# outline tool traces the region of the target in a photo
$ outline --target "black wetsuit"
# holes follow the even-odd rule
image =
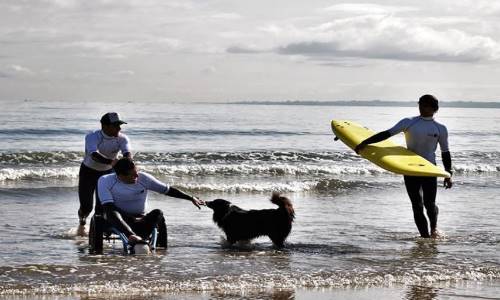
[[[437,190],[437,177],[432,177],[403,176],[407,192],[412,204],[412,206],[415,223],[420,233],[421,237],[427,238],[430,237],[428,225],[426,217],[425,217],[423,208],[425,207],[429,220],[431,231],[432,232],[437,228],[438,208],[435,202]]]
[[[80,203],[80,208],[78,214],[81,220],[82,225],[84,225],[84,218],[90,214],[93,208],[94,198],[94,192],[96,199],[96,205],[95,209],[96,213],[101,213],[101,205],[98,197],[97,184],[99,178],[103,175],[108,174],[113,172],[112,169],[105,171],[98,171],[90,168],[86,166],[82,163],[79,172],[79,178],[78,191]]]

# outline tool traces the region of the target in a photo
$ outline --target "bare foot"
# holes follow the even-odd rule
[[[436,239],[438,239],[440,236],[439,232],[437,230],[433,230],[431,233],[431,238]]]
[[[86,233],[85,225],[79,225],[77,229],[76,234],[78,236],[83,237],[88,235],[87,231]]]

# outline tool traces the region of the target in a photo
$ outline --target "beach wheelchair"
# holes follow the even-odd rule
[[[91,217],[89,232],[89,250],[90,254],[103,254],[104,239],[108,241],[108,242],[120,240],[123,247],[123,253],[126,255],[131,254],[135,254],[134,245],[129,242],[128,238],[125,234],[109,224],[104,218],[103,214],[97,213]],[[158,248],[167,248],[167,228],[164,220],[153,229],[149,237],[144,241],[148,244],[151,251],[155,250]]]

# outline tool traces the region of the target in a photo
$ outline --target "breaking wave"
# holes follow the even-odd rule
[[[1,267],[0,270],[6,280],[0,284],[0,295],[29,295],[80,294],[91,295],[106,294],[151,295],[158,292],[215,291],[222,291],[255,290],[268,288],[281,289],[314,288],[348,288],[378,286],[390,286],[396,284],[412,285],[427,284],[442,282],[453,282],[465,280],[477,281],[492,280],[500,278],[499,269],[488,267],[445,266],[436,270],[422,270],[418,269],[410,270],[403,268],[390,271],[378,271],[371,268],[335,272],[329,271],[320,271],[308,273],[300,272],[275,272],[258,274],[246,273],[235,275],[206,276],[195,278],[170,278],[166,275],[147,278],[152,275],[137,276],[138,269],[131,272],[112,272],[115,268],[106,266],[109,270],[94,270],[87,274],[85,282],[81,282],[77,277],[90,271],[89,267],[29,265],[20,267]],[[24,277],[29,278],[37,277],[48,278],[42,283],[22,283]]]
[[[340,186],[339,182],[346,183],[355,182],[362,176],[370,176],[369,181],[400,182],[400,176],[394,175],[366,161],[355,154],[350,152],[254,151],[256,152],[187,152],[173,153],[137,152],[134,157],[141,169],[168,182],[198,182],[195,184],[182,186],[189,190],[239,192],[246,191],[305,191],[330,189]],[[76,184],[82,152],[62,152],[30,152],[0,153],[0,183],[5,184],[28,183],[50,181],[68,182],[63,185]],[[461,176],[474,176],[478,175],[495,176],[500,175],[500,152],[483,153],[477,152],[454,154],[454,172]]]

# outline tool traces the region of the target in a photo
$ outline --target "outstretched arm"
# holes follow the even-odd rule
[[[148,190],[152,190],[172,197],[183,199],[191,201],[194,205],[200,209],[200,205],[205,205],[204,201],[199,199],[196,197],[189,195],[178,189],[173,187],[168,186],[167,184],[160,181],[151,175],[143,172],[139,172],[141,177]]]
[[[354,151],[359,154],[359,153],[366,145],[376,143],[384,140],[390,137],[391,137],[391,135],[389,131],[387,130],[378,133],[366,139],[359,144],[355,147]]]
[[[187,200],[191,201],[194,205],[200,209],[202,209],[200,207],[201,205],[205,205],[205,201],[201,200],[194,196],[189,195],[180,190],[177,189],[171,186],[166,194],[168,196]]]

